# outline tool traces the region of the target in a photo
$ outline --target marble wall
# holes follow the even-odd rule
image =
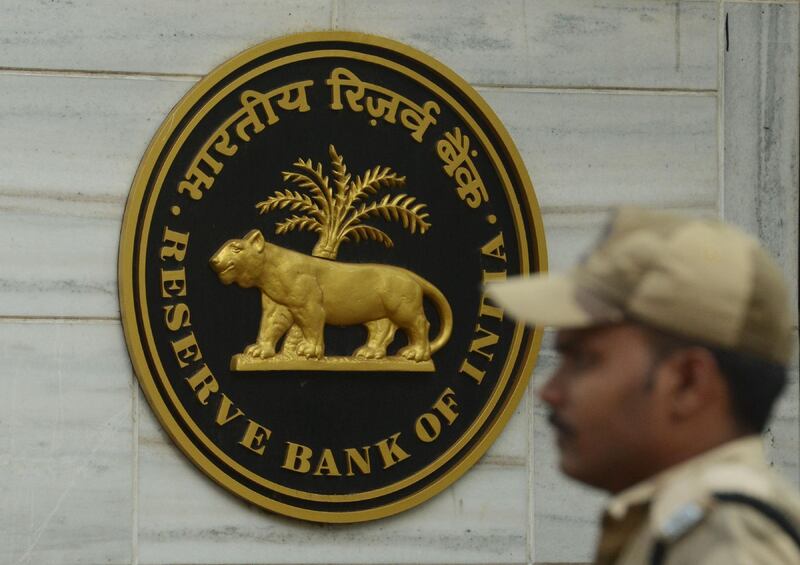
[[[528,0],[465,1],[453,0],[308,0],[40,1],[0,0],[0,289],[0,563],[46,564],[459,563],[570,563],[590,561],[601,495],[564,480],[558,473],[543,410],[534,393],[556,361],[547,341],[527,395],[503,435],[471,472],[433,500],[398,516],[355,526],[324,526],[275,517],[229,496],[194,469],[159,428],[133,377],[121,331],[116,289],[116,257],[122,210],[138,162],[162,118],[198,78],[231,56],[258,42],[293,32],[331,29],[369,32],[405,42],[438,58],[472,83],[501,117],[524,157],[542,206],[552,269],[569,266],[596,237],[610,208],[620,203],[635,203],[730,219],[758,236],[781,261],[797,295],[798,191],[798,30],[800,6],[797,1]],[[790,386],[767,436],[771,460],[791,480],[800,484],[799,392],[796,361]]]

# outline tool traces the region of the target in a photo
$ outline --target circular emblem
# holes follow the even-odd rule
[[[542,225],[531,183],[506,131],[481,97],[452,71],[422,53],[386,39],[351,33],[312,33],[271,41],[238,55],[205,77],[173,109],[152,141],[135,177],[125,212],[119,258],[121,310],[127,344],[139,382],[159,420],[186,455],[217,483],[255,504],[289,516],[324,522],[352,522],[384,517],[416,505],[442,490],[478,460],[501,430],[522,395],[537,353],[540,334],[512,321],[482,293],[483,283],[547,268]]]

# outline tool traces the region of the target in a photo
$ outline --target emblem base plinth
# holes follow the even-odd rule
[[[242,354],[238,354],[231,357],[230,370],[235,371],[290,371],[295,370],[318,371],[345,371],[352,372],[375,371],[434,372],[436,368],[432,360],[417,362],[397,356],[391,356],[381,359],[361,359],[352,357],[338,356],[325,357],[321,359],[311,359],[277,356],[266,359],[257,358]]]

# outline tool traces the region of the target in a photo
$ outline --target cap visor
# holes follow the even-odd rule
[[[619,309],[602,302],[596,297],[577,287],[576,283],[570,276],[561,274],[543,274],[539,275],[512,277],[505,281],[487,284],[485,288],[487,294],[512,317],[529,325],[548,326],[563,328],[584,327],[621,320],[623,316]]]

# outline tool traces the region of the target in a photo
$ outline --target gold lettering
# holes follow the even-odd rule
[[[488,201],[488,194],[485,187],[474,166],[470,160],[468,163],[469,167],[461,167],[456,170],[454,177],[457,184],[456,188],[458,196],[472,208],[478,208],[484,201]]]
[[[220,129],[212,137],[212,142],[214,145],[214,149],[222,155],[229,157],[234,155],[238,149],[238,145],[230,143],[230,135],[226,129]]]
[[[197,361],[203,358],[192,331],[190,334],[176,341],[171,342],[178,362],[180,367],[183,368],[189,365],[191,361]]]
[[[177,270],[167,270],[161,269],[161,276],[162,298],[170,298],[174,296],[186,296],[186,285],[185,272],[184,268]]]
[[[366,101],[366,108],[368,113],[375,118],[382,118],[387,122],[392,124],[396,123],[396,115],[401,99],[398,95],[390,96],[390,100],[371,96],[367,96]]]
[[[484,184],[471,157],[477,156],[477,151],[469,151],[470,143],[469,137],[463,134],[459,128],[455,127],[452,132],[445,132],[444,138],[439,140],[436,145],[437,153],[444,164],[443,169],[448,176],[452,177],[456,180],[458,196],[472,208],[477,208],[484,202],[488,202],[489,196]]]
[[[327,476],[341,476],[335,461],[332,451],[329,448],[325,448],[316,468],[313,474],[316,476],[326,475]]]
[[[400,121],[403,126],[412,131],[411,137],[421,144],[424,135],[429,126],[438,123],[434,116],[440,114],[440,107],[434,101],[426,101],[421,107],[408,101],[404,101],[410,106],[400,112]]]
[[[288,85],[269,93],[282,94],[281,98],[277,101],[279,107],[288,111],[296,110],[302,113],[310,110],[307,100],[306,88],[314,84],[314,80],[305,80]],[[291,99],[291,94],[293,91],[297,94],[294,100]]]
[[[443,169],[448,176],[452,177],[457,169],[467,160],[469,148],[469,138],[461,133],[460,128],[456,127],[453,132],[445,132],[445,138],[439,140],[436,145],[437,153],[444,164]]]
[[[487,316],[495,318],[502,321],[504,314],[503,309],[486,303],[487,296],[485,294],[482,296],[479,314],[481,316]]]
[[[262,456],[266,447],[265,443],[270,437],[272,432],[268,429],[252,420],[248,418],[248,424],[242,439],[238,443],[248,449]]]
[[[378,448],[383,462],[383,468],[386,469],[396,464],[397,463],[410,457],[411,456],[398,445],[397,440],[401,433],[399,432],[392,435],[388,438],[382,440],[375,444]]]
[[[452,409],[458,405],[455,400],[455,393],[451,388],[447,387],[433,405],[433,409],[440,413],[445,419],[450,426],[460,414]]]
[[[235,129],[238,137],[248,143],[251,139],[250,135],[246,132],[246,127],[252,127],[253,134],[257,134],[265,129],[265,125],[258,116],[255,110],[256,106],[260,104],[264,111],[267,117],[267,125],[271,125],[275,123],[279,120],[272,107],[268,95],[252,90],[246,90],[241,94],[240,99],[246,117],[237,123]]]
[[[440,113],[440,108],[436,102],[427,101],[421,106],[391,90],[378,85],[362,81],[351,71],[342,67],[336,67],[325,83],[331,87],[331,99],[330,108],[334,110],[341,110],[345,107],[342,102],[342,92],[344,91],[346,101],[351,111],[362,112],[365,107],[361,102],[365,95],[366,89],[383,96],[366,96],[366,108],[369,115],[373,118],[382,118],[388,123],[394,124],[397,120],[397,113],[401,103],[406,107],[400,111],[400,123],[411,132],[412,138],[421,143],[425,133],[430,126],[437,123],[435,116]],[[376,123],[373,119],[372,126]]]
[[[201,161],[210,167],[214,175],[219,174],[223,168],[223,164],[210,155],[207,150],[202,150],[197,156],[195,162],[195,166],[198,166]]]
[[[190,312],[188,306],[183,303],[178,303],[176,306],[170,305],[164,307],[165,313],[165,322],[168,328],[173,331],[176,331],[182,327],[188,327],[191,325],[190,320]]]
[[[212,156],[212,148],[219,156],[230,157],[236,154],[238,146],[231,142],[231,135],[227,128],[232,125],[239,139],[246,142],[251,141],[250,129],[253,134],[257,134],[264,130],[267,125],[271,125],[279,121],[271,102],[272,98],[279,95],[278,106],[285,110],[296,110],[304,113],[310,110],[307,100],[306,88],[314,84],[311,79],[290,84],[263,94],[254,90],[246,90],[240,94],[239,98],[242,108],[237,112],[207,139],[204,145],[191,164],[178,186],[178,193],[187,193],[193,200],[200,200],[204,193],[202,189],[208,190],[214,185],[215,177],[224,169],[224,164]]]
[[[483,348],[495,345],[499,340],[499,336],[483,328],[478,324],[476,327],[476,333],[483,333],[484,335],[473,340],[470,346],[470,352],[476,352],[491,361],[493,357],[493,353],[487,353]]]
[[[416,420],[415,427],[415,431],[418,438],[424,442],[429,443],[435,440],[439,435],[441,431],[441,425],[437,417],[430,413],[424,413]]]
[[[238,408],[236,408],[236,412],[232,415],[230,413],[230,409],[233,404],[231,400],[223,393],[222,393],[215,421],[217,425],[222,426],[245,414]]]
[[[189,233],[183,233],[174,231],[167,227],[165,227],[163,238],[163,243],[169,243],[170,245],[161,247],[160,258],[164,260],[168,257],[172,257],[180,262],[184,260],[185,255],[188,244]]]
[[[507,258],[504,251],[504,244],[503,233],[502,231],[490,241],[481,247],[481,253],[484,255],[496,258],[505,262]]]
[[[370,465],[369,446],[367,446],[362,448],[364,454],[362,455],[356,448],[344,448],[346,458],[347,470],[347,476],[354,476],[355,474],[353,470],[353,462],[356,465],[362,474],[370,474]]]
[[[351,87],[352,89],[345,92],[348,104],[351,110],[359,112],[363,110],[363,106],[357,102],[363,98],[365,89],[365,84],[353,73],[347,69],[342,67],[337,67],[331,73],[330,78],[326,80],[326,84],[331,87],[331,101],[330,108],[334,110],[340,110],[344,107],[341,100],[341,86]]]
[[[188,170],[184,178],[185,180],[181,181],[178,186],[178,192],[182,194],[187,191],[193,200],[201,200],[203,193],[198,186],[201,186],[207,190],[213,186],[214,178],[203,171],[199,167],[200,159],[196,158]]]
[[[468,359],[465,359],[460,368],[458,372],[465,373],[474,379],[478,383],[476,384],[481,384],[483,378],[485,374],[485,371],[480,370],[475,367],[470,363]]]
[[[438,438],[441,432],[442,426],[439,418],[433,413],[424,413],[415,421],[415,431],[418,438],[423,442],[428,443],[432,442]],[[452,424],[459,415],[453,408],[457,406],[454,391],[448,386],[437,399],[432,406],[433,410],[441,415],[446,421],[448,425]]]
[[[287,446],[284,462],[282,467],[288,470],[300,473],[307,473],[311,468],[311,464],[309,460],[313,453],[309,447],[291,442],[286,442]]]
[[[201,404],[206,405],[211,394],[218,392],[219,386],[215,378],[206,364],[202,364],[204,365],[191,377],[185,379],[189,385],[196,393],[196,395]]]
[[[483,269],[482,277],[482,281],[484,284],[488,282],[499,281],[506,280],[507,276],[505,270],[498,272],[490,272]]]

